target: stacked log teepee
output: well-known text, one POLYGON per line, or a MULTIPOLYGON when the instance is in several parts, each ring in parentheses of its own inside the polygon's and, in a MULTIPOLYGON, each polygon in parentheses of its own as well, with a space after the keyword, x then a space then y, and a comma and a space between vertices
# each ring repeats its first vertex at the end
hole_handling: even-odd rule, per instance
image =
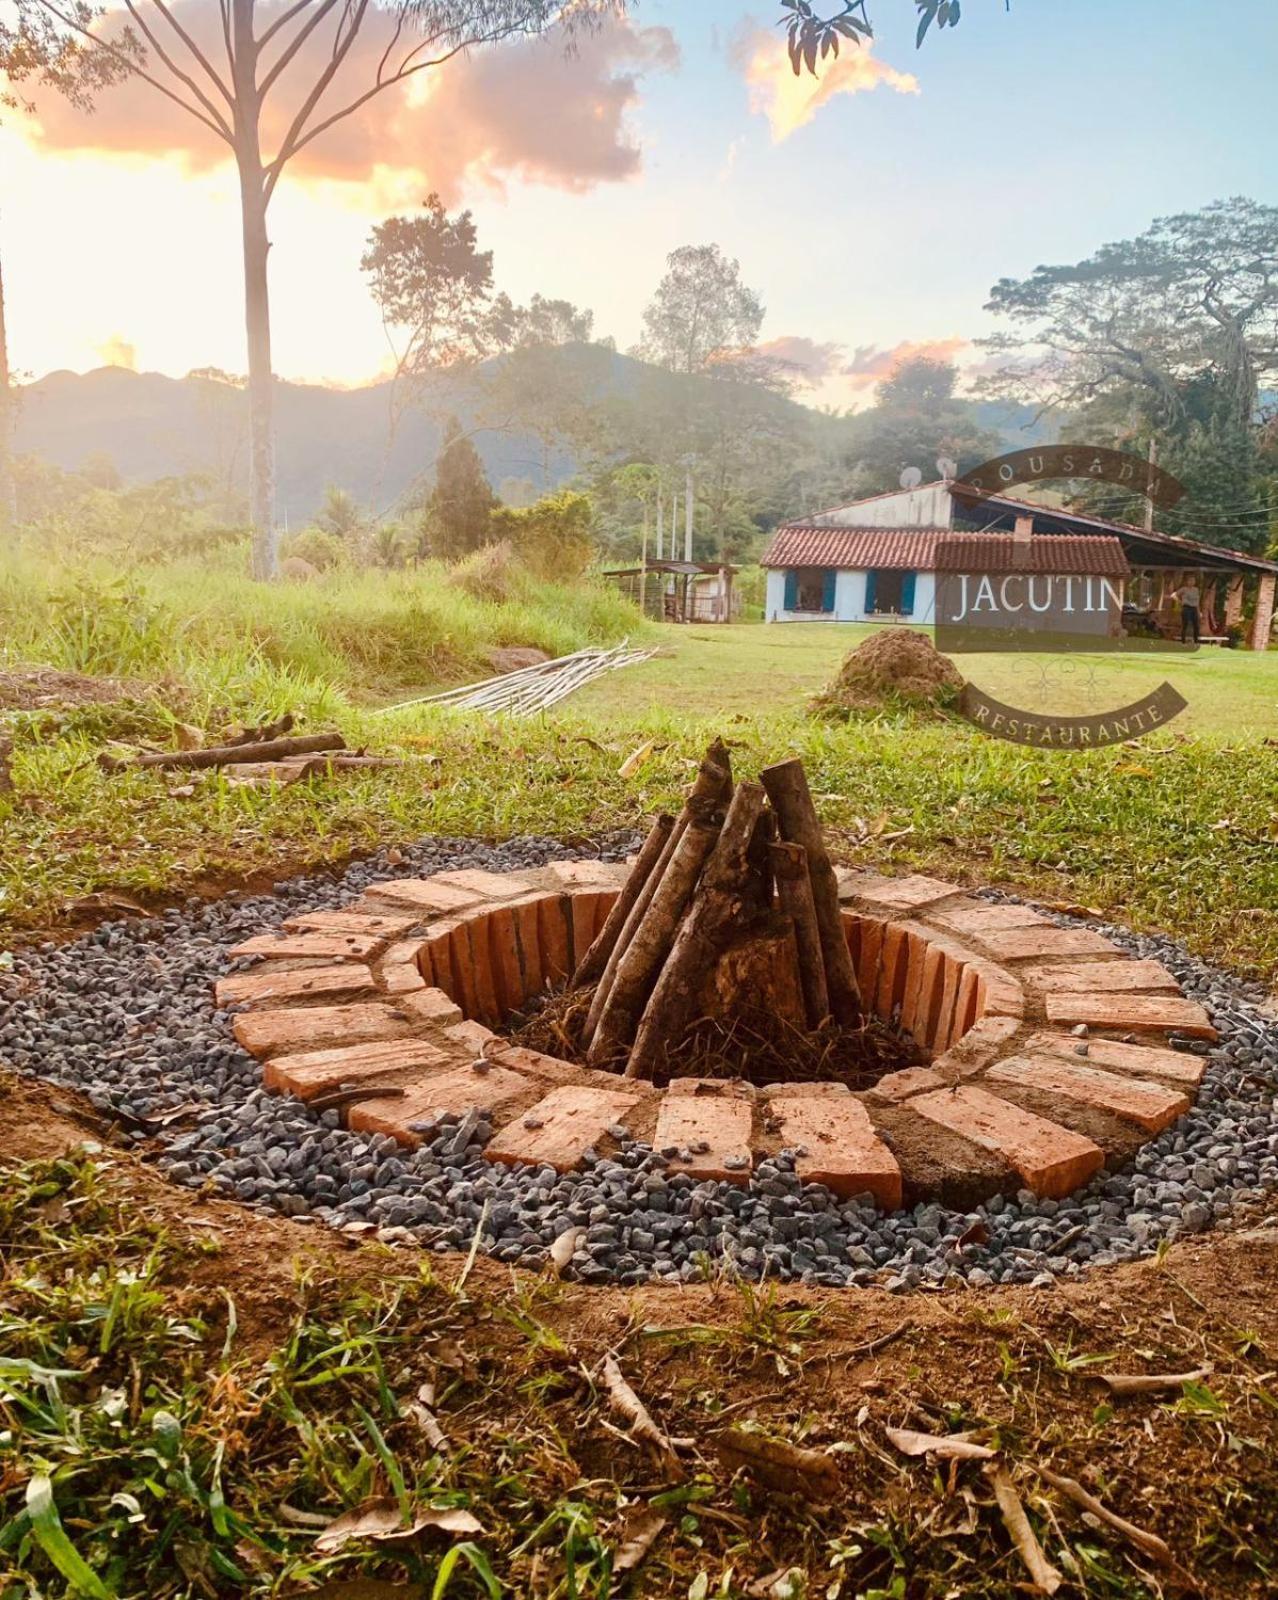
POLYGON ((648 1078, 707 1008, 707 987, 729 952, 758 945, 770 973, 785 965, 796 972, 799 1017, 813 1030, 828 1022, 854 1027, 861 1018, 861 999, 839 909, 837 881, 826 849, 802 764, 797 758, 764 769, 758 782, 733 783, 728 748, 718 739, 707 751, 678 820, 663 815, 654 823, 611 914, 573 976, 575 986, 596 985, 584 1030, 588 1062, 648 1078), (775 953, 782 948, 794 960, 778 963, 775 953))

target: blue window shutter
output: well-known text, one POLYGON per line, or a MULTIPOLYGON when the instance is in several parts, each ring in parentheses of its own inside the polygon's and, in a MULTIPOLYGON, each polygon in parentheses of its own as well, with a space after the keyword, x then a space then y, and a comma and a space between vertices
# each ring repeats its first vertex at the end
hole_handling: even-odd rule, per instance
POLYGON ((789 611, 797 609, 798 593, 798 573, 794 570, 787 570, 785 575, 784 608, 789 611))
POLYGON ((824 574, 823 587, 823 601, 822 606, 823 612, 833 613, 835 608, 837 573, 836 569, 827 569, 824 574))
POLYGON ((864 611, 866 615, 873 614, 875 607, 876 585, 877 573, 869 570, 866 574, 864 611))
POLYGON ((902 613, 906 615, 913 615, 915 603, 916 572, 910 571, 903 574, 902 585, 902 613))

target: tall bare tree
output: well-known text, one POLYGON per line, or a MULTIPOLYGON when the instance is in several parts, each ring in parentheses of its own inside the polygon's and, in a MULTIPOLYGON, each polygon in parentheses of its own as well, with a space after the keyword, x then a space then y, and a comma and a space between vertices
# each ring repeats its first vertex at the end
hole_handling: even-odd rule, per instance
POLYGON ((216 40, 185 19, 182 6, 161 0, 123 0, 124 8, 105 22, 72 0, 23 0, 31 15, 42 17, 47 28, 147 85, 227 145, 237 168, 240 189, 250 425, 250 515, 253 531, 253 571, 263 580, 274 575, 277 556, 275 521, 268 210, 281 176, 294 157, 373 99, 477 46, 544 31, 553 25, 584 26, 620 6, 613 0, 401 0, 278 0, 274 5, 243 0, 209 0, 207 12, 220 26, 216 40), (369 76, 352 83, 354 46, 362 34, 384 45, 369 76), (272 150, 262 148, 267 102, 287 96, 280 139, 272 150))

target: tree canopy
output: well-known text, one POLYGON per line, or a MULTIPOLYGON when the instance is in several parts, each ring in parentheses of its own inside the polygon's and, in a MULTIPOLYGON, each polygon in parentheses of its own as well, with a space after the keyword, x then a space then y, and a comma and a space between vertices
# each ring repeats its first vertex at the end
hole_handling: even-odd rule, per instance
POLYGON ((742 283, 738 260, 726 257, 717 244, 676 248, 667 258, 667 270, 643 315, 644 333, 638 353, 653 363, 675 372, 689 374, 705 372, 719 356, 754 345, 763 322, 764 307, 757 294, 742 283))

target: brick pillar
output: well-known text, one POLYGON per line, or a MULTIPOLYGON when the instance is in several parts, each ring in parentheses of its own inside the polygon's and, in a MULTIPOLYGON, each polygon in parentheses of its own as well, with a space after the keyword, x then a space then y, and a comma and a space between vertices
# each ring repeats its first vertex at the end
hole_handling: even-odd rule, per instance
POLYGON ((1227 588, 1223 621, 1226 628, 1239 622, 1242 614, 1245 580, 1240 573, 1230 578, 1227 588))
POLYGON ((1264 573, 1259 580, 1256 605, 1249 642, 1249 648, 1256 651, 1262 651, 1268 648, 1274 611, 1275 589, 1275 573, 1264 573))

